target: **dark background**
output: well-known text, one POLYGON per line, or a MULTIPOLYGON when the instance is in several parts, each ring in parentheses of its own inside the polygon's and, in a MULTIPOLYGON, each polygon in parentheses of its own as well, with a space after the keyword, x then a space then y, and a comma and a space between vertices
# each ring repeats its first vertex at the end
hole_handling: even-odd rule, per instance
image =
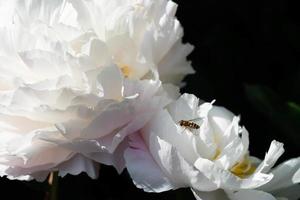
MULTIPOLYGON (((233 0, 229 1, 217 0, 202 1, 188 0, 182 1, 176 0, 179 6, 177 15, 185 30, 184 40, 195 45, 195 51, 189 56, 198 74, 186 78, 187 86, 181 91, 195 94, 206 101, 217 100, 215 104, 224 106, 243 118, 241 123, 248 129, 250 136, 250 151, 252 155, 262 158, 267 150, 271 141, 275 139, 285 143, 285 153, 280 161, 289 158, 299 156, 300 114, 300 62, 299 58, 300 44, 300 22, 297 18, 298 8, 291 2, 285 0, 273 1, 233 0)), ((169 200, 194 199, 188 189, 157 194, 145 193, 135 188, 126 172, 119 176, 112 167, 102 166, 98 180, 90 180, 86 175, 74 176, 68 176, 60 180, 60 199, 85 200, 118 200, 122 199, 169 200)), ((44 195, 42 184, 11 181, 1 178, 0 183, 1 199, 43 199, 44 195)))

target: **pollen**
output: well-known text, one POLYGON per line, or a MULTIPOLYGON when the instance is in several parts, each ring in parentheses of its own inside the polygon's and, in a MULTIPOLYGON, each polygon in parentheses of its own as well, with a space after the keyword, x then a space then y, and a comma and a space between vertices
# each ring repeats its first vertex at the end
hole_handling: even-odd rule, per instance
POLYGON ((120 68, 125 78, 127 78, 131 76, 133 71, 132 68, 131 68, 127 65, 119 65, 120 68))
POLYGON ((246 155, 242 162, 240 162, 236 164, 232 167, 230 171, 237 176, 241 178, 245 178, 251 175, 255 172, 256 168, 256 167, 251 164, 251 160, 250 162, 248 155, 247 157, 246 155))

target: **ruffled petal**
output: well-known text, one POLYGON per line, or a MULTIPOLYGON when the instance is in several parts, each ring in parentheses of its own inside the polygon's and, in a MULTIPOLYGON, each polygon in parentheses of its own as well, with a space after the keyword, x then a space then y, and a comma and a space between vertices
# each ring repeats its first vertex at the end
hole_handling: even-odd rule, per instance
POLYGON ((71 159, 66 161, 62 163, 56 167, 59 171, 59 176, 63 177, 68 174, 75 175, 77 175, 83 172, 84 172, 90 177, 94 179, 95 179, 98 177, 99 171, 99 164, 97 164, 93 161, 87 158, 80 155, 76 155, 71 158, 71 159))
POLYGON ((149 141, 149 149, 154 159, 162 169, 167 176, 175 183, 177 187, 192 187, 198 190, 207 191, 211 191, 217 188, 216 184, 207 179, 202 173, 197 170, 190 164, 185 160, 175 147, 174 147, 169 143, 158 136, 151 133, 149 141))
POLYGON ((249 189, 256 188, 267 183, 268 182, 273 178, 273 174, 254 173, 254 174, 244 179, 238 177, 234 175, 229 171, 220 167, 219 167, 212 161, 206 159, 200 158, 198 158, 194 165, 203 175, 213 183, 217 185, 218 188, 228 189, 230 190, 249 189))

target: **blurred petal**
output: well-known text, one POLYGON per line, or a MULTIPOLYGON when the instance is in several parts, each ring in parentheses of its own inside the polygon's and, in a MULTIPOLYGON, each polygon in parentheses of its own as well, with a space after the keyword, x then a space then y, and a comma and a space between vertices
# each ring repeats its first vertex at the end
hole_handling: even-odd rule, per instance
POLYGON ((231 197, 228 199, 233 200, 267 200, 276 200, 276 198, 270 194, 262 191, 256 190, 241 190, 234 192, 230 191, 226 191, 228 196, 231 197))

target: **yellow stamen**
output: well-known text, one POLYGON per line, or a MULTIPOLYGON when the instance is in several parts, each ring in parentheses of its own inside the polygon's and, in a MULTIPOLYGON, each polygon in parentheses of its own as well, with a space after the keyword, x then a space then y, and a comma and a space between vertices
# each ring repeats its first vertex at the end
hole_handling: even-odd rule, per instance
POLYGON ((213 160, 215 160, 220 156, 221 152, 219 148, 216 149, 215 157, 214 155, 213 160))
POLYGON ((132 68, 131 68, 127 65, 119 65, 120 68, 125 78, 127 78, 131 76, 132 74, 132 68))
POLYGON ((241 178, 245 178, 249 176, 255 172, 256 168, 256 167, 252 165, 250 161, 248 156, 245 156, 245 157, 242 162, 240 162, 236 164, 232 167, 230 171, 237 176, 241 178))

